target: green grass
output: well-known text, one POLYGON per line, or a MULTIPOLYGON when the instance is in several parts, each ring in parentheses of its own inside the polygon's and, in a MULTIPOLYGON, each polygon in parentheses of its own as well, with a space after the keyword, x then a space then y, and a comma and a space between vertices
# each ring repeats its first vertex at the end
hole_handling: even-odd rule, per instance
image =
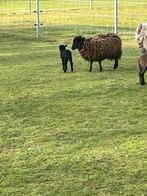
MULTIPOLYGON (((94 63, 92 72, 88 73, 88 65, 80 56, 77 50, 73 52, 74 72, 63 73, 59 57, 58 44, 64 41, 68 43, 68 48, 70 48, 74 33, 74 23, 69 26, 62 24, 56 28, 51 26, 42 29, 41 40, 34 39, 35 29, 5 26, 0 29, 0 76, 0 148, 1 152, 0 159, 0 195, 52 195, 50 196, 59 195, 83 195, 116 196, 120 195, 129 196, 143 196, 147 195, 147 134, 146 130, 147 112, 147 103, 146 99, 147 89, 147 85, 141 86, 138 79, 138 70, 137 66, 138 50, 134 40, 134 35, 121 34, 123 42, 123 55, 118 69, 113 72, 112 67, 113 61, 102 61, 104 72, 100 73, 97 63, 94 63)), ((84 27, 79 25, 79 28, 87 29, 86 23, 84 27)), ((89 34, 85 29, 82 34, 89 34)), ((95 31, 90 31, 91 35, 95 34, 95 31)), ((16 14, 16 18, 21 19, 16 14)))

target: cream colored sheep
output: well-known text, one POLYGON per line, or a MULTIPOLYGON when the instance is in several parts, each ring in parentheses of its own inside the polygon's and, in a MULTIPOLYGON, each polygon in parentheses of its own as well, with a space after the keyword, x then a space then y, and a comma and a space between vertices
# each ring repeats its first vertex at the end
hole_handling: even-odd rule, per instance
POLYGON ((135 38, 137 43, 139 47, 139 49, 142 55, 143 54, 147 54, 147 23, 142 23, 137 27, 136 32, 135 38))

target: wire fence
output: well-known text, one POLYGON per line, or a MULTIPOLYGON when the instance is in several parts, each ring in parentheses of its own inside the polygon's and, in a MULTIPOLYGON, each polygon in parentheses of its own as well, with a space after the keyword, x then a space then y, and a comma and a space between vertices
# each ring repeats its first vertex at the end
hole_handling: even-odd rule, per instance
MULTIPOLYGON (((114 12, 114 0, 90 0, 53 0, 55 1, 47 0, 38 0, 39 4, 39 17, 40 35, 42 38, 45 33, 50 32, 54 33, 56 37, 56 35, 61 34, 70 36, 70 35, 83 34, 88 35, 94 33, 99 33, 103 32, 114 31, 115 27, 114 12)), ((10 30, 15 29, 21 30, 26 29, 30 30, 30 32, 34 32, 35 37, 35 32, 36 26, 34 26, 38 24, 36 14, 37 8, 36 4, 37 0, 0 0, 0 18, 1 28, 10 30)), ((147 21, 147 1, 145 0, 140 1, 136 0, 122 0, 118 2, 117 10, 118 32, 121 34, 134 34, 135 30, 139 23, 147 21)))

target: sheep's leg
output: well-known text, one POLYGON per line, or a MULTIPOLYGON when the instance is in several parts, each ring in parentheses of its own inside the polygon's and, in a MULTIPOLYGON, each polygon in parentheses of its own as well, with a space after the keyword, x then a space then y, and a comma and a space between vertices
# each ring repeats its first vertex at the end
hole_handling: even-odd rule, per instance
POLYGON ((144 78, 144 74, 142 75, 139 74, 140 84, 143 85, 145 84, 144 78))
POLYGON ((143 67, 143 69, 140 65, 139 68, 140 69, 139 74, 140 84, 143 85, 145 84, 144 76, 145 70, 146 72, 146 67, 143 67))
POLYGON ((92 70, 92 67, 93 61, 90 61, 90 67, 89 72, 93 71, 92 70))
POLYGON ((115 62, 113 69, 116 69, 118 66, 118 59, 116 57, 115 62))
POLYGON ((73 63, 72 59, 68 60, 70 61, 71 67, 71 71, 73 71, 73 63))
POLYGON ((101 73, 103 71, 101 63, 101 61, 99 61, 100 71, 101 73))

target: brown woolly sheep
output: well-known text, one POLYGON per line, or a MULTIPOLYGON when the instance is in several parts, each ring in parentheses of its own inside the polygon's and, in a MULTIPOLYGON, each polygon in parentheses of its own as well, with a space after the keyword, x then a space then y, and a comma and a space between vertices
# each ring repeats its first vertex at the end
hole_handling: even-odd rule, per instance
POLYGON ((115 60, 115 63, 113 69, 116 69, 118 66, 118 59, 120 59, 122 54, 121 41, 121 39, 117 34, 113 33, 108 33, 106 34, 102 34, 95 37, 87 38, 87 39, 81 36, 78 36, 73 39, 72 50, 78 49, 83 59, 90 62, 90 68, 89 70, 91 73, 92 69, 92 65, 94 61, 95 61, 99 62, 100 70, 100 71, 104 70, 102 68, 101 61, 105 60, 103 59, 115 60))
POLYGON ((138 60, 139 72, 139 74, 140 84, 143 85, 145 84, 144 75, 144 74, 147 69, 147 54, 144 54, 140 56, 138 60))

